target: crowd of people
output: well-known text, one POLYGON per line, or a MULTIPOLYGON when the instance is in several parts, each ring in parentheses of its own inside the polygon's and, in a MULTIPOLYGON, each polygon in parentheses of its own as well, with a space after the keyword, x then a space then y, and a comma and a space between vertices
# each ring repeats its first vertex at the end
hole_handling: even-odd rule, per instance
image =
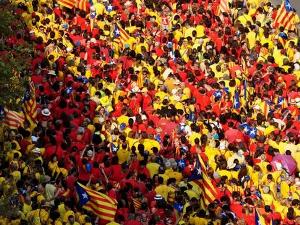
MULTIPOLYGON (((261 224, 276 224, 293 225, 300 224, 300 121, 300 42, 296 30, 286 30, 282 27, 273 27, 279 6, 273 6, 268 0, 230 1, 230 11, 220 13, 218 1, 204 0, 91 0, 88 11, 64 8, 55 0, 14 0, 17 14, 21 15, 29 29, 23 35, 15 34, 10 40, 26 39, 34 44, 34 57, 29 71, 36 90, 34 94, 38 105, 37 122, 28 119, 16 130, 1 127, 3 146, 0 159, 0 202, 9 196, 8 201, 13 210, 0 210, 0 224, 65 225, 78 224, 168 225, 181 224, 202 225, 256 224, 259 214, 261 224), (76 181, 105 194, 119 202, 114 221, 107 221, 96 216, 78 205, 75 187, 76 181), (199 157, 206 165, 200 169, 206 173, 216 193, 207 205, 203 199, 207 190, 191 180, 195 164, 199 157)), ((294 19, 295 24, 299 23, 297 15, 294 19)))

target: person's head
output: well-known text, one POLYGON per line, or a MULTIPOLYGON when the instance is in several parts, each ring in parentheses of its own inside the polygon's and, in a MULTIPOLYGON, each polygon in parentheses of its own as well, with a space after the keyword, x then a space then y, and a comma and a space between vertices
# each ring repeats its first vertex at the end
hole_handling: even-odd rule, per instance
POLYGON ((75 219, 74 215, 70 215, 68 218, 68 222, 71 224, 74 224, 75 223, 75 219))

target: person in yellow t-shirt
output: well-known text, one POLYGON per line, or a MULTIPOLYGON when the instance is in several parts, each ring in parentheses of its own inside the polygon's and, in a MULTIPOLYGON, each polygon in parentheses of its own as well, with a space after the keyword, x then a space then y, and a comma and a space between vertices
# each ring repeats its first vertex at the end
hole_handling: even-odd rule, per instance
POLYGON ((168 199, 168 195, 171 190, 172 192, 172 189, 168 186, 165 184, 164 183, 164 179, 162 177, 158 177, 158 179, 159 185, 155 188, 155 192, 160 195, 167 201, 168 199))
POLYGON ((158 174, 159 169, 160 165, 158 163, 154 162, 152 160, 146 164, 146 167, 149 171, 151 179, 155 174, 158 174))
POLYGON ((122 147, 117 151, 117 155, 119 164, 122 164, 128 161, 130 156, 130 150, 129 152, 128 147, 126 143, 124 143, 120 146, 122 147))

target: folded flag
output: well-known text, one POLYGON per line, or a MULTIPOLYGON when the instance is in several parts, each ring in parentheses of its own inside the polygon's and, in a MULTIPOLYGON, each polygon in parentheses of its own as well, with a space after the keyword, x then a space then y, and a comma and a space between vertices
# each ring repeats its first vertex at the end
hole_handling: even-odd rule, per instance
POLYGON ((76 191, 78 195, 79 200, 79 204, 85 209, 92 212, 100 218, 109 221, 113 221, 117 210, 117 203, 115 199, 113 199, 106 195, 102 193, 93 190, 77 182, 76 187, 76 191))

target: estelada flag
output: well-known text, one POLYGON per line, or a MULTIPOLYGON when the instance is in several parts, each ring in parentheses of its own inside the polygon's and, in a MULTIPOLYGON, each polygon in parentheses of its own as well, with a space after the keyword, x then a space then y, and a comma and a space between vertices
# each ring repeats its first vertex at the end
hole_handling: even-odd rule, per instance
POLYGON ((93 190, 77 182, 76 187, 76 191, 78 195, 79 200, 79 204, 85 209, 92 212, 100 218, 109 221, 113 221, 117 210, 117 203, 115 199, 113 199, 106 195, 102 193, 93 190))

